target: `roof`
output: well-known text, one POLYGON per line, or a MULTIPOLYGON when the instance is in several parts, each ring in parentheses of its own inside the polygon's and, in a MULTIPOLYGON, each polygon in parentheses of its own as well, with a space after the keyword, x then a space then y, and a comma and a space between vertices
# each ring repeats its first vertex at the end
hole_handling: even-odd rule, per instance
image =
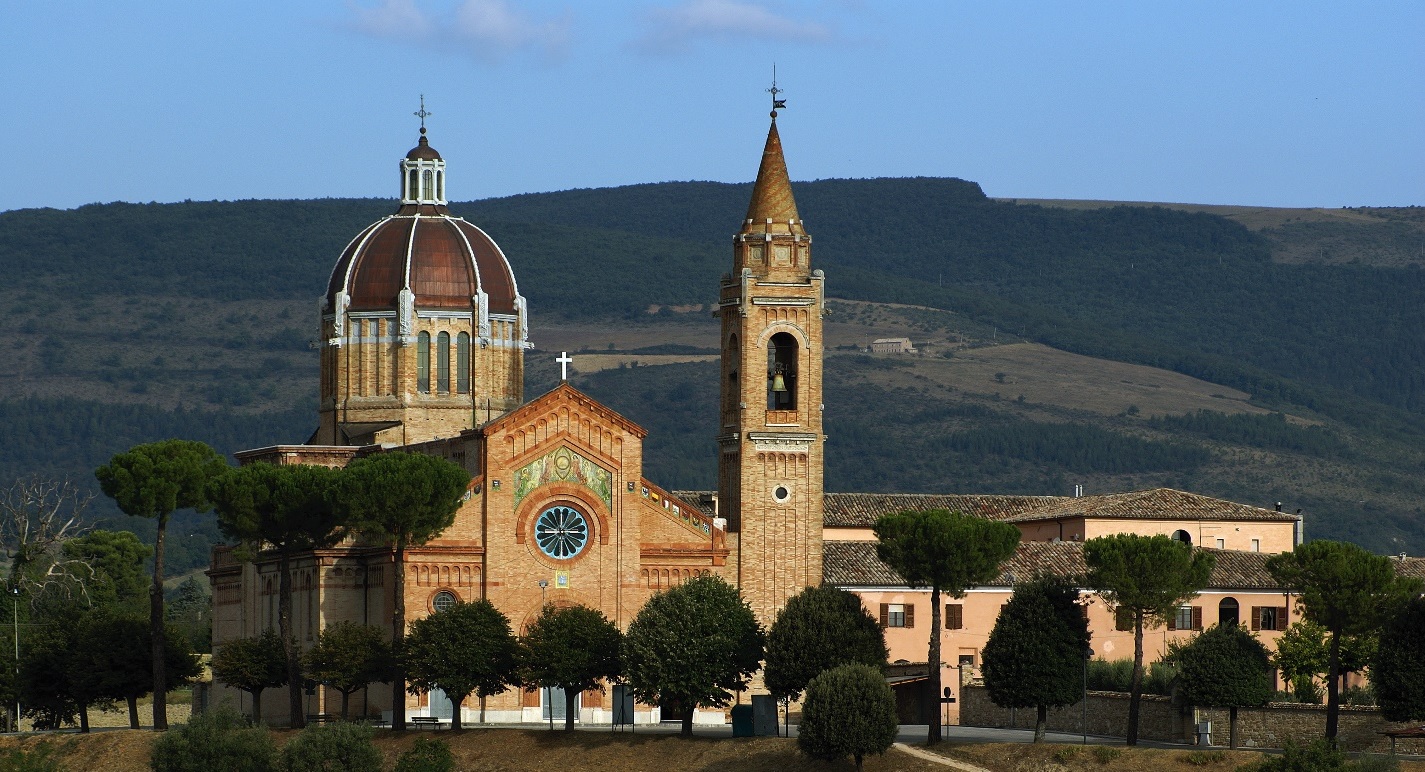
POLYGON ((1056 497, 1039 508, 1005 519, 1010 522, 1019 522, 1070 517, 1117 519, 1263 521, 1294 521, 1300 519, 1297 515, 1168 488, 1157 488, 1148 490, 1094 496, 1072 497, 1056 497))
POLYGON ((896 512, 947 509, 990 519, 1015 523, 1082 517, 1109 519, 1189 520, 1263 521, 1296 521, 1300 516, 1167 488, 1083 497, 946 494, 825 493, 824 525, 828 527, 869 527, 882 515, 896 512))
POLYGON ((412 148, 407 154, 405 158, 413 160, 441 160, 441 156, 435 149, 430 146, 423 126, 417 147, 412 148))
MULTIPOLYGON (((1033 578, 1044 573, 1071 578, 1086 574, 1082 544, 1073 542, 1021 542, 1011 557, 1001 566, 999 576, 984 586, 1010 587, 1015 582, 1033 578)), ((833 585, 905 587, 906 581, 876 556, 876 542, 856 541, 825 541, 823 554, 824 580, 833 585)), ((1208 585, 1209 589, 1281 591, 1280 585, 1270 576, 1265 566, 1270 554, 1210 549, 1203 549, 1217 558, 1208 585)))
POLYGON ((1056 501, 1059 497, 1037 496, 1006 496, 959 494, 890 494, 868 493, 825 493, 824 498, 824 525, 828 527, 870 527, 880 516, 903 511, 923 511, 937 509, 957 511, 993 520, 1006 520, 1013 516, 1027 513, 1056 501))
POLYGON ((784 157, 779 135, 774 116, 767 138, 742 233, 772 233, 805 235, 805 231, 799 218, 784 157))
POLYGON ((511 267, 497 244, 484 231, 463 219, 443 213, 406 207, 399 213, 385 218, 367 227, 347 246, 333 270, 327 291, 328 303, 333 303, 336 293, 344 290, 350 298, 349 311, 397 310, 401 289, 409 286, 418 308, 471 310, 475 298, 482 290, 488 297, 488 310, 493 313, 516 314, 517 288, 511 267))

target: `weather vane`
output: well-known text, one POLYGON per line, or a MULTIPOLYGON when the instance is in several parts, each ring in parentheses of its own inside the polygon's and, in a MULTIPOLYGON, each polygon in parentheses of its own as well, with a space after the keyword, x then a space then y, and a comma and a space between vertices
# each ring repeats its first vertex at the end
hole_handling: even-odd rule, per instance
POLYGON ((434 114, 431 112, 426 110, 424 106, 424 95, 420 94, 420 109, 412 114, 421 119, 421 125, 420 130, 423 135, 426 131, 425 124, 425 119, 434 114))
POLYGON ((771 118, 776 119, 778 109, 786 109, 786 100, 777 98, 779 94, 784 93, 784 90, 778 88, 776 82, 776 66, 774 63, 773 72, 772 86, 766 91, 772 95, 772 107, 771 118))

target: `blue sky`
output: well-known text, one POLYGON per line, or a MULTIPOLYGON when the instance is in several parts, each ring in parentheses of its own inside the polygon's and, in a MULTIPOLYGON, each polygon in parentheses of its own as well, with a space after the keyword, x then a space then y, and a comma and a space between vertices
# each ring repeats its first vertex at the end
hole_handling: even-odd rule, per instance
POLYGON ((1425 2, 989 2, 838 0, 354 0, 75 2, 71 0, 6 0, 0 7, 0 144, 9 160, 0 181, 0 210, 102 202, 394 196, 397 161, 416 140, 418 96, 425 93, 431 141, 450 163, 449 194, 459 200, 531 192, 673 180, 746 181, 754 175, 766 124, 772 63, 790 107, 779 121, 793 179, 925 175, 974 179, 992 196, 1163 201, 1281 206, 1425 205, 1425 2))

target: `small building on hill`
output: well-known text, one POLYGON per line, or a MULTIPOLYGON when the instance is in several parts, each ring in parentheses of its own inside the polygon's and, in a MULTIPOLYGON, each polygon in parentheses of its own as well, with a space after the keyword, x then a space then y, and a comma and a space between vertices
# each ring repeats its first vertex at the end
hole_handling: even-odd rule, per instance
POLYGON ((918 353, 909 338, 897 337, 895 338, 884 338, 873 340, 870 347, 871 353, 894 354, 911 354, 918 353))

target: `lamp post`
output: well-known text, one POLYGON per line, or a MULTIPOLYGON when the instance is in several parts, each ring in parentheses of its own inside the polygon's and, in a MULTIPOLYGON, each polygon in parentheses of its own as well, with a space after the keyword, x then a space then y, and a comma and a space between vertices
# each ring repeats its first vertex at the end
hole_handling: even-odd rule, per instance
MULTIPOLYGON (((553 731, 553 715, 552 692, 551 688, 547 684, 544 688, 544 709, 548 718, 550 732, 553 731)), ((540 579, 537 583, 541 591, 541 615, 546 603, 546 593, 549 581, 545 579, 540 579)))
POLYGON ((1083 733, 1083 745, 1087 744, 1088 731, 1087 730, 1087 670, 1088 662, 1094 654, 1094 650, 1086 646, 1084 651, 1083 672, 1083 695, 1081 703, 1081 726, 1083 733))
POLYGON ((14 639, 15 673, 16 693, 14 729, 18 734, 21 720, 21 706, 18 691, 20 663, 20 654, 18 632, 18 603, 20 592, 18 585, 12 585, 11 590, 13 598, 13 618, 12 616, 14 639))

